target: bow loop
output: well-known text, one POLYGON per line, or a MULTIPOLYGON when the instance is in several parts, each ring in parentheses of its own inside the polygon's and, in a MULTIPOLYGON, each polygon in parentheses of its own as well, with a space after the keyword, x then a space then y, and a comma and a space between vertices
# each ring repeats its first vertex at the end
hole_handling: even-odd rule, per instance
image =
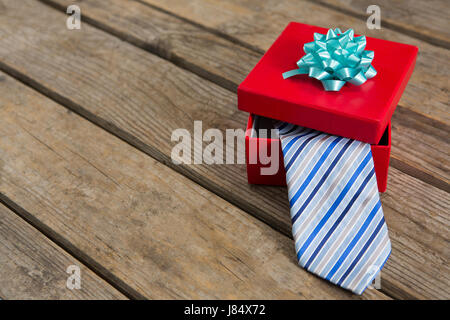
POLYGON ((366 36, 355 37, 353 29, 349 29, 343 33, 339 28, 333 29, 329 29, 326 35, 318 33, 314 33, 314 41, 304 44, 303 49, 305 54, 297 63, 298 69, 293 70, 283 73, 283 78, 286 79, 293 76, 303 74, 307 74, 311 77, 321 81, 326 91, 338 91, 343 87, 346 82, 359 86, 369 79, 374 77, 377 73, 371 64, 374 58, 374 52, 365 50, 366 44, 366 36))
POLYGON ((314 41, 318 41, 323 40, 325 36, 322 34, 318 33, 314 33, 314 41))
POLYGON ((337 36, 334 30, 330 29, 329 29, 326 36, 326 40, 333 39, 337 37, 337 36))

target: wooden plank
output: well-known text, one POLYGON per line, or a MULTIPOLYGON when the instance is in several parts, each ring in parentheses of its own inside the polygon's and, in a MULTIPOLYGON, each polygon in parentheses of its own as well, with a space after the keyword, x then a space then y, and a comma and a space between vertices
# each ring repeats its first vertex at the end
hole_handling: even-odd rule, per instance
POLYGON ((392 134, 391 165, 400 170, 419 179, 445 191, 450 193, 450 132, 449 128, 441 123, 417 114, 405 108, 397 108, 392 118, 392 134))
POLYGON ((450 8, 450 2, 446 0, 436 0, 420 1, 414 0, 404 1, 397 1, 379 0, 375 2, 368 0, 319 0, 318 2, 328 6, 333 9, 349 13, 362 18, 367 19, 368 15, 366 12, 368 6, 374 4, 378 5, 381 10, 381 21, 382 27, 388 27, 418 38, 436 45, 442 46, 448 49, 450 48, 450 33, 448 29, 448 25, 450 8))
POLYGON ((42 300, 81 299, 127 299, 120 292, 96 275, 79 261, 56 245, 37 230, 27 223, 6 207, 0 204, 0 297, 7 300, 16 299, 38 299, 42 300), (80 267, 81 289, 68 289, 66 283, 71 274, 65 272, 70 265, 80 267))
POLYGON ((449 194, 401 172, 391 167, 389 173, 388 192, 382 194, 381 198, 385 217, 388 227, 393 249, 392 253, 384 270, 385 282, 395 281, 395 285, 385 284, 383 287, 390 295, 407 299, 411 298, 430 299, 448 299, 450 295, 450 272, 449 263, 450 259, 449 240, 449 226, 450 198, 449 194))
MULTIPOLYGON (((151 51, 172 62, 235 92, 236 88, 259 59, 260 54, 225 39, 204 29, 140 3, 134 1, 112 0, 108 2, 108 6, 101 5, 95 0, 87 0, 82 2, 83 17, 86 21, 142 48, 151 51)), ((450 128, 441 123, 411 111, 407 108, 400 106, 394 116, 393 141, 393 165, 406 173, 410 174, 444 190, 450 191, 450 172, 449 167, 444 160, 449 157, 450 146, 448 145, 450 128), (423 141, 419 145, 416 141, 423 141)), ((51 4, 63 11, 72 0, 50 0, 45 2, 51 4)))
MULTIPOLYGON (((77 4, 81 7, 83 20, 155 54, 169 60, 174 63, 233 91, 237 90, 237 85, 257 62, 262 53, 251 50, 218 36, 199 27, 135 1, 111 0, 106 7, 104 2, 88 0, 77 4)), ((75 2, 70 0, 47 1, 42 1, 65 12, 67 7, 75 2)))
MULTIPOLYGON (((14 11, 16 18, 8 20, 4 25, 0 52, 2 67, 31 85, 93 121, 155 158, 187 176, 198 183, 288 235, 290 231, 289 211, 286 190, 282 188, 246 185, 245 165, 220 166, 194 165, 175 166, 171 163, 170 155, 173 144, 170 140, 171 132, 177 128, 192 129, 194 119, 203 119, 203 128, 243 128, 247 117, 244 113, 236 111, 235 95, 175 66, 92 28, 85 24, 80 31, 69 31, 60 27, 61 14, 45 10, 45 6, 32 2, 21 3, 21 9, 14 11), (32 26, 37 27, 42 20, 47 21, 45 31, 34 32, 32 26), (27 29, 22 28, 16 20, 23 21, 27 16, 27 29), (36 19, 30 19, 30 12, 40 12, 36 19), (6 48, 11 49, 14 54, 7 54, 6 48)), ((385 283, 383 290, 397 292, 402 287, 412 287, 402 296, 435 297, 434 289, 413 286, 406 277, 398 279, 388 265, 384 273, 385 283)), ((396 264, 403 274, 410 275, 426 284, 443 277, 441 273, 432 274, 433 279, 429 279, 430 275, 421 271, 416 275, 416 266, 408 263, 396 264)), ((420 258, 440 271, 441 266, 436 261, 433 248, 421 252, 420 258)), ((440 194, 441 198, 435 206, 446 212, 445 193, 425 184, 432 194, 440 194)), ((424 239, 415 237, 415 233, 402 229, 401 237, 410 237, 412 247, 423 244, 424 239)), ((405 210, 413 210, 408 199, 402 199, 393 192, 390 197, 405 205, 405 210)), ((446 235, 447 226, 439 220, 434 222, 432 214, 431 221, 435 224, 441 223, 440 234, 446 235)), ((413 185, 415 179, 395 170, 413 185)), ((422 198, 422 190, 415 189, 414 197, 422 198)), ((415 254, 415 250, 407 248, 405 252, 415 254)), ((383 203, 385 210, 389 211, 389 203, 383 203)), ((389 224, 396 224, 397 220, 393 218, 389 224)), ((16 3, 12 1, 8 5, 12 8, 16 3)))
POLYGON ((326 27, 339 27, 344 30, 352 28, 358 33, 379 38, 411 44, 419 47, 419 55, 415 70, 402 98, 400 101, 400 105, 431 118, 450 125, 450 115, 448 105, 448 75, 450 71, 450 51, 386 28, 379 30, 368 30, 365 21, 305 0, 270 0, 266 1, 238 0, 227 1, 215 0, 193 0, 187 2, 183 0, 141 0, 143 2, 156 6, 185 19, 227 35, 260 50, 266 51, 290 20, 326 27))
MULTIPOLYGON (((341 299, 360 298, 306 272, 297 265, 291 240, 179 174, 84 119, 10 78, 4 76, 0 90, 0 193, 22 207, 26 214, 51 230, 57 239, 64 238, 82 254, 89 257, 146 298, 242 298, 289 299, 310 298, 341 299)), ((362 298, 388 298, 376 290, 369 290, 362 298)))

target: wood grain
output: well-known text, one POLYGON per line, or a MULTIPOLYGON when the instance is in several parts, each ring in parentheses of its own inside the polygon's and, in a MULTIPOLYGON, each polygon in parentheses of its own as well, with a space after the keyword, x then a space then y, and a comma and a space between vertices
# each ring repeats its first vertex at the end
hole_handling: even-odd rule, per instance
POLYGON ((393 285, 387 284, 382 287, 386 292, 393 296, 408 299, 414 298, 427 299, 448 299, 450 295, 450 268, 449 229, 450 195, 419 180, 413 178, 391 167, 388 182, 388 191, 381 195, 384 214, 386 219, 392 244, 392 253, 384 269, 384 278, 387 282, 396 281, 393 285))
POLYGON ((83 299, 127 299, 121 293, 96 275, 79 261, 60 248, 38 231, 27 223, 6 207, 0 204, 0 297, 7 300, 18 299, 38 299, 42 300, 83 299), (66 282, 70 274, 66 273, 67 268, 72 265, 79 266, 81 274, 81 288, 71 290, 66 287, 66 282))
POLYGON ((370 5, 375 4, 379 6, 381 10, 381 21, 382 27, 388 27, 430 43, 450 49, 450 33, 448 29, 450 14, 450 2, 445 0, 430 0, 426 1, 410 0, 391 1, 387 0, 379 0, 375 2, 368 0, 319 0, 318 2, 328 6, 332 9, 352 14, 367 20, 366 8, 370 5))
POLYGON ((391 120, 392 130, 391 166, 404 172, 445 191, 450 193, 450 132, 448 127, 439 122, 417 114, 405 108, 398 107, 391 120))
MULTIPOLYGON (((85 24, 80 31, 73 32, 60 27, 62 15, 34 2, 27 2, 18 10, 13 10, 15 2, 11 1, 7 3, 12 13, 4 25, 0 49, 0 60, 5 70, 108 130, 155 158, 286 234, 290 234, 289 210, 285 188, 254 186, 246 185, 245 165, 220 166, 194 165, 174 166, 170 160, 170 153, 174 144, 170 141, 171 132, 176 128, 192 129, 193 120, 202 119, 204 128, 244 128, 247 115, 236 110, 235 95, 171 64, 93 28, 85 24), (45 29, 34 31, 42 20, 47 21, 45 29), (30 12, 40 12, 36 19, 30 18, 30 12), (18 21, 23 21, 27 17, 27 27, 23 27, 18 21)), ((395 268, 408 277, 398 278, 390 265, 386 267, 383 275, 385 283, 383 290, 394 293, 401 297, 436 297, 436 290, 427 286, 417 286, 410 282, 411 278, 426 284, 434 283, 445 276, 441 273, 428 273, 405 259, 400 259, 395 268)), ((448 209, 446 200, 449 194, 425 184, 418 186, 415 179, 392 168, 391 173, 396 173, 416 188, 408 195, 430 204, 421 188, 425 187, 431 194, 437 194, 438 202, 432 206, 438 208, 444 217, 448 209)), ((410 239, 410 247, 403 250, 407 256, 416 255, 416 247, 424 246, 424 238, 416 237, 415 230, 403 229, 404 222, 392 218, 389 226, 399 231, 391 236, 395 247, 396 236, 410 239)), ((420 252, 420 260, 444 272, 440 263, 447 257, 431 248, 420 252)), ((388 191, 393 203, 383 202, 384 212, 392 212, 393 218, 397 215, 391 207, 400 202, 406 207, 402 211, 416 210, 409 199, 388 191)), ((446 238, 448 226, 429 213, 429 224, 441 226, 435 231, 446 238)), ((448 292, 440 290, 441 296, 448 296, 448 292)))
MULTIPOLYGON (((325 7, 307 0, 269 0, 265 1, 243 0, 232 0, 228 1, 214 0, 192 0, 187 2, 183 0, 140 0, 183 18, 236 39, 258 50, 267 50, 289 21, 296 21, 324 27, 339 27, 344 30, 352 28, 359 34, 415 45, 419 47, 419 54, 414 72, 401 100, 400 105, 431 118, 450 125, 450 114, 448 106, 448 96, 449 86, 448 75, 450 71, 450 51, 443 48, 431 45, 416 38, 385 28, 378 30, 367 30, 366 21, 325 7)), ((441 29, 445 30, 449 27, 444 24, 441 29)))
POLYGON ((238 84, 261 57, 261 53, 246 48, 216 35, 190 23, 154 9, 146 5, 134 1, 110 0, 106 7, 104 2, 95 0, 86 0, 79 2, 70 0, 50 1, 44 0, 43 2, 53 6, 65 12, 67 7, 71 4, 76 3, 81 7, 83 14, 83 20, 157 55, 231 90, 235 91, 238 84))
MULTIPOLYGON (((7 76, 2 76, 0 116, 0 192, 26 210, 26 214, 53 231, 55 238, 64 238, 85 255, 89 255, 95 261, 146 298, 161 299, 229 299, 233 298, 250 299, 302 299, 356 299, 360 298, 306 272, 297 265, 291 240, 186 178, 89 122, 7 76)), ((362 298, 388 298, 376 290, 369 290, 362 298)))
MULTIPOLYGON (((83 17, 90 23, 144 49, 148 50, 222 86, 235 92, 238 85, 260 58, 260 54, 223 38, 202 28, 138 2, 118 0, 110 0, 107 7, 94 0, 85 0, 80 4, 83 10, 83 17)), ((392 162, 395 167, 426 182, 450 192, 450 166, 448 162, 450 146, 448 144, 450 133, 450 128, 440 122, 416 113, 401 105, 394 116, 392 162)), ((45 0, 60 10, 65 10, 72 0, 45 0)))

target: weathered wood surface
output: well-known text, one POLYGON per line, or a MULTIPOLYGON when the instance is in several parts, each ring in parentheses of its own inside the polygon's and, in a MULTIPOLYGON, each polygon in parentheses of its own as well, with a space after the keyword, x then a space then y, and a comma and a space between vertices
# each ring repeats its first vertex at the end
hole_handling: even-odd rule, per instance
MULTIPOLYGON (((292 299, 305 298, 346 299, 359 297, 332 285, 298 267, 292 252, 293 244, 290 239, 179 174, 93 124, 9 77, 2 75, 0 114, 0 193, 23 208, 24 214, 52 231, 56 239, 63 238, 79 251, 80 255, 89 257, 130 287, 122 290, 132 290, 146 298, 283 298, 292 299)), ((388 298, 376 290, 369 290, 362 298, 388 298)))
MULTIPOLYGON (((448 75, 450 71, 450 52, 443 48, 431 45, 423 41, 386 28, 379 30, 368 30, 366 26, 366 20, 353 17, 306 0, 269 0, 265 1, 239 0, 224 1, 218 0, 141 0, 141 1, 161 8, 178 16, 226 35, 259 50, 266 51, 290 20, 326 27, 339 27, 343 29, 353 28, 356 33, 362 33, 366 35, 415 45, 419 47, 419 55, 414 73, 400 102, 402 106, 450 125, 450 115, 448 107, 448 75)), ((445 24, 441 29, 449 29, 445 24)))
POLYGON ((43 2, 53 6, 64 12, 70 4, 76 3, 81 7, 83 20, 121 38, 155 54, 216 83, 231 90, 235 91, 239 82, 243 80, 246 75, 261 57, 261 52, 256 52, 218 36, 188 22, 152 8, 147 5, 131 0, 109 0, 106 7, 102 1, 94 0, 85 0, 81 2, 69 0, 43 0, 43 2))
MULTIPOLYGON (((123 39, 172 61, 176 64, 235 92, 237 87, 261 56, 258 52, 250 50, 225 39, 202 28, 191 24, 173 16, 159 11, 147 5, 133 1, 109 0, 107 8, 96 0, 86 0, 81 3, 84 19, 104 30, 114 34, 123 39)), ((449 127, 439 122, 411 111, 406 107, 400 106, 394 115, 392 163, 395 167, 405 172, 444 190, 450 191, 450 169, 445 160, 449 157, 449 127), (419 145, 416 141, 423 141, 419 145)), ((65 10, 72 0, 46 0, 45 2, 53 5, 61 10, 65 10)))
MULTIPOLYGON (((6 207, 0 204, 0 299, 7 299, 103 299, 127 299, 122 294, 87 268, 79 261, 64 251, 41 233, 19 217, 6 207), (79 266, 81 274, 81 289, 67 289, 66 282, 70 274, 66 273, 67 268, 72 265, 79 266)), ((0 164, 4 160, 0 157, 0 164)))
POLYGON ((443 190, 450 193, 450 127, 444 125, 438 121, 416 114, 405 108, 397 108, 391 120, 392 128, 392 143, 390 164, 394 167, 408 174, 443 190))
POLYGON ((401 172, 391 167, 388 182, 388 192, 381 194, 383 209, 387 223, 392 244, 392 253, 384 269, 384 288, 393 296, 407 299, 411 298, 430 299, 450 299, 450 271, 449 264, 450 260, 449 237, 450 222, 449 220, 450 198, 449 194, 401 172), (385 282, 396 281, 388 286, 385 282))
POLYGON ((378 5, 381 9, 382 27, 387 27, 392 28, 398 31, 434 44, 442 46, 448 49, 450 48, 450 33, 448 28, 450 17, 450 2, 446 0, 431 0, 423 1, 417 0, 413 1, 409 0, 394 1, 384 0, 370 1, 372 0, 319 0, 318 2, 328 6, 332 9, 345 12, 350 13, 362 18, 367 19, 366 11, 368 6, 374 4, 378 5))
MULTIPOLYGON (((153 56, 94 29, 84 24, 81 31, 68 31, 60 26, 62 14, 44 10, 45 6, 29 2, 14 14, 22 14, 28 18, 26 28, 22 28, 12 18, 8 18, 10 28, 3 29, 0 53, 3 68, 57 100, 80 113, 161 161, 170 165, 170 133, 175 128, 191 128, 194 119, 203 119, 204 128, 241 128, 245 125, 246 115, 236 111, 235 98, 233 94, 153 56), (47 22, 45 30, 33 31, 43 19, 47 22), (29 17, 30 12, 40 12, 35 20, 29 17)), ((396 266, 387 265, 383 274, 384 283, 383 290, 399 297, 448 297, 448 289, 442 287, 434 288, 431 284, 441 281, 447 276, 441 262, 448 258, 446 250, 435 252, 433 245, 440 245, 425 237, 417 237, 415 230, 404 228, 405 223, 416 224, 407 214, 403 219, 397 219, 398 202, 404 206, 402 213, 415 210, 410 198, 415 198, 437 209, 438 214, 425 213, 424 230, 430 228, 442 238, 447 237, 448 226, 440 217, 448 211, 447 194, 442 191, 425 184, 418 186, 419 181, 393 168, 390 175, 415 187, 411 192, 402 198, 392 191, 383 203, 385 212, 394 218, 387 219, 390 228, 396 231, 391 234, 394 246, 402 239, 408 239, 409 245, 401 249, 404 255, 398 255, 396 266), (425 249, 420 252, 420 265, 412 264, 407 258, 415 255, 419 247, 425 249), (435 203, 424 195, 423 186, 432 195, 438 195, 435 203), (411 283, 410 278, 425 284, 419 287, 411 283), (431 268, 441 273, 428 273, 431 268), (430 266, 426 271, 422 268, 424 264, 430 266), (398 278, 396 273, 401 273, 404 277, 398 278)), ((244 166, 200 166, 172 166, 178 171, 287 234, 291 234, 285 188, 247 186, 244 166)), ((14 1, 7 4, 14 8, 14 1)), ((391 185, 400 182, 390 181, 391 185)), ((17 17, 18 22, 24 17, 17 17)))

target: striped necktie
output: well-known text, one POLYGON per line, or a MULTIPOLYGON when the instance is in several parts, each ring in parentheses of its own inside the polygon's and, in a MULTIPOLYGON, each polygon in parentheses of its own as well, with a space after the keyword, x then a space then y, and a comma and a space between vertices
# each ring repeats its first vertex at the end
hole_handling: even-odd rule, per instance
POLYGON ((391 250, 391 246, 378 192, 370 144, 358 141, 331 135, 279 121, 276 126, 279 130, 285 165, 292 223, 292 229, 298 261, 303 268, 329 281, 360 295, 370 285, 389 257, 391 250))

